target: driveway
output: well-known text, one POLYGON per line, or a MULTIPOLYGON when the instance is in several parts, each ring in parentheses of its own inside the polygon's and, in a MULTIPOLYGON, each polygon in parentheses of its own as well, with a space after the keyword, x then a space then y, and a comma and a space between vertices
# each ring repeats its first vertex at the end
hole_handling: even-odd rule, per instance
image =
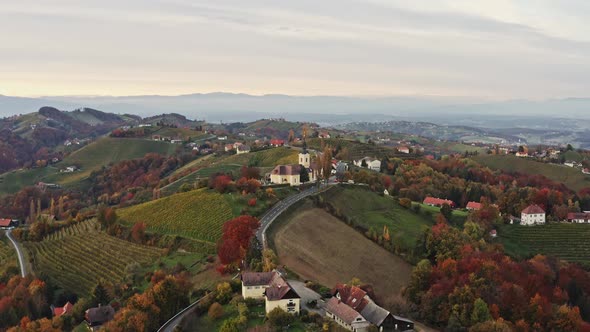
POLYGON ((311 312, 315 312, 322 316, 326 315, 325 314, 325 302, 321 299, 321 295, 312 290, 306 287, 304 283, 300 281, 296 280, 288 280, 288 283, 292 286, 295 291, 301 298, 301 307, 311 312), (310 308, 307 303, 314 300, 317 301, 318 304, 316 308, 310 308))

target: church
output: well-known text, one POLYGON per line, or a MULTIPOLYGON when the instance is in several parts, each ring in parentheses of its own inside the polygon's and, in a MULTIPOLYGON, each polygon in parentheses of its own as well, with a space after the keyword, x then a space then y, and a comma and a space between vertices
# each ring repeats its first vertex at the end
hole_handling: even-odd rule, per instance
POLYGON ((311 156, 308 150, 304 147, 298 156, 299 160, 299 164, 283 165, 277 165, 272 171, 270 175, 270 181, 274 184, 288 184, 291 186, 298 186, 306 182, 315 182, 317 179, 317 175, 318 171, 316 166, 311 162, 311 156), (308 175, 308 181, 302 182, 301 175, 306 171, 308 175))

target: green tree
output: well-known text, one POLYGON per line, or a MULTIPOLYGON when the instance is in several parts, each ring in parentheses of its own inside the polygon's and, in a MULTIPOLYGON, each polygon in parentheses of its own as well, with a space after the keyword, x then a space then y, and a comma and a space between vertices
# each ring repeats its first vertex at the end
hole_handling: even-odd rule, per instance
POLYGON ((366 168, 368 167, 368 165, 365 159, 364 158, 361 162, 361 167, 366 168))
POLYGON ((266 315, 271 326, 272 326, 279 329, 283 328, 291 324, 294 320, 294 316, 286 312, 279 307, 276 307, 266 315))
POLYGON ((443 204, 440 210, 440 213, 445 217, 447 221, 451 221, 452 213, 452 209, 450 205, 445 203, 446 204, 443 204))
POLYGON ((92 291, 92 302, 94 306, 102 305, 106 305, 110 303, 111 299, 111 298, 106 288, 103 280, 100 280, 97 284, 92 291))
POLYGON ((219 329, 219 332, 240 332, 238 318, 231 318, 223 321, 223 322, 219 329))
POLYGON ((471 316, 471 324, 474 325, 485 322, 492 319, 489 309, 485 301, 484 302, 481 298, 477 298, 474 302, 473 306, 473 310, 471 316))
POLYGON ((223 282, 218 284, 216 288, 217 292, 216 300, 223 304, 224 304, 228 303, 231 299, 232 295, 232 290, 231 285, 227 282, 223 282))
POLYGON ((305 183, 310 181, 309 176, 308 170, 302 165, 300 165, 300 181, 301 183, 305 183))
POLYGON ((427 259, 422 259, 416 266, 413 270, 411 276, 410 281, 407 287, 404 292, 404 295, 414 303, 420 303, 422 296, 428 289, 430 285, 429 283, 430 277, 432 273, 432 267, 430 261, 427 259))
POLYGON ((476 223, 471 221, 467 221, 464 225, 464 229, 463 232, 469 236, 471 238, 476 241, 481 239, 482 238, 485 231, 476 223))

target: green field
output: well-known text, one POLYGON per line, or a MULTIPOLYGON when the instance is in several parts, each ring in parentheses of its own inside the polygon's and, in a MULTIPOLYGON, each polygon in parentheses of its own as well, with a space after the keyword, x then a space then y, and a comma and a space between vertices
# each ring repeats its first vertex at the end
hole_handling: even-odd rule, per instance
POLYGON ((459 153, 470 152, 479 152, 477 153, 482 154, 486 153, 487 149, 481 147, 465 144, 454 142, 440 142, 438 141, 434 143, 435 146, 448 151, 453 152, 459 153))
POLYGON ((145 222, 149 231, 182 236, 215 244, 221 236, 223 223, 233 217, 232 208, 225 197, 220 194, 211 192, 201 189, 177 194, 141 204, 118 210, 117 213, 125 223, 131 225, 137 222, 145 222))
POLYGON ((433 219, 423 215, 417 214, 400 206, 394 198, 381 196, 361 186, 339 186, 329 190, 329 191, 322 195, 325 201, 334 207, 336 215, 340 215, 352 222, 353 226, 367 230, 372 228, 381 235, 384 225, 388 227, 392 238, 400 243, 402 248, 407 249, 412 249, 425 228, 432 226, 434 224, 433 219))
MULTIPOLYGON (((460 227, 462 227, 466 220, 468 216, 469 212, 464 210, 453 210, 451 220, 448 221, 453 225, 460 227)), ((427 205, 423 204, 424 203, 412 202, 413 206, 416 205, 420 205, 420 214, 428 214, 433 221, 435 221, 437 216, 440 212, 440 208, 427 205)))
POLYGON ((509 172, 516 172, 533 175, 536 174, 542 175, 554 181, 562 183, 574 191, 578 191, 586 187, 590 187, 590 176, 583 174, 580 170, 560 165, 538 162, 533 160, 517 157, 510 155, 503 156, 487 155, 481 155, 472 158, 476 161, 483 165, 495 170, 501 170, 509 172))
POLYGON ((285 147, 278 147, 244 154, 228 156, 221 161, 216 162, 215 164, 235 164, 260 167, 273 167, 279 164, 293 164, 298 162, 298 155, 299 151, 285 147))
POLYGON ((590 224, 552 223, 551 224, 531 226, 511 225, 503 225, 498 230, 498 236, 508 254, 518 258, 526 258, 538 254, 548 255, 557 257, 567 261, 580 263, 586 266, 590 266, 590 248, 587 241, 590 237, 590 224))
POLYGON ((142 139, 120 138, 102 138, 74 152, 56 164, 48 167, 14 171, 0 175, 0 193, 13 193, 18 191, 25 186, 33 185, 41 181, 49 183, 57 183, 65 186, 74 185, 87 178, 92 172, 110 164, 125 160, 140 158, 146 154, 152 152, 167 155, 174 153, 178 145, 163 142, 153 141, 142 139), (72 165, 77 165, 81 167, 81 170, 71 173, 60 173, 59 170, 72 165))
POLYGON ((99 224, 94 220, 88 220, 62 229, 57 232, 51 234, 40 242, 23 242, 29 253, 36 271, 42 271, 54 282, 61 287, 72 291, 80 295, 87 295, 100 280, 104 280, 108 282, 120 282, 127 274, 126 268, 132 264, 150 264, 158 259, 163 253, 161 249, 136 244, 110 236, 100 230, 99 224))

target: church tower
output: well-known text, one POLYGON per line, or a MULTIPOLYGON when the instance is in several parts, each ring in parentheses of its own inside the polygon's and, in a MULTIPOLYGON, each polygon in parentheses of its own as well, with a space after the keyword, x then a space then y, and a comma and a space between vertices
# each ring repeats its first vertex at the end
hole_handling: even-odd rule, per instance
POLYGON ((299 154, 299 164, 304 166, 304 167, 309 169, 311 164, 311 156, 305 147, 299 154))

